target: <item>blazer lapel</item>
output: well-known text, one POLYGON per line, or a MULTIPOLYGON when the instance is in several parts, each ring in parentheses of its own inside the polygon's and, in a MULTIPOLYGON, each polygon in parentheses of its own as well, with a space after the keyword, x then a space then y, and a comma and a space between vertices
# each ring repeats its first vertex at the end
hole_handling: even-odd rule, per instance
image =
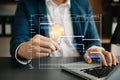
MULTIPOLYGON (((79 9, 78 4, 77 6, 75 1, 77 0, 71 0, 71 9, 70 7, 72 21, 73 28, 74 36, 83 36, 82 32, 83 32, 81 27, 81 23, 80 20, 81 20, 79 16, 80 16, 80 13, 78 7, 79 9)), ((79 37, 75 38, 76 42, 81 42, 82 41, 82 37, 77 38, 79 37)))
POLYGON ((40 1, 39 4, 38 9, 39 13, 38 11, 39 15, 39 20, 40 28, 39 26, 40 30, 40 33, 45 36, 48 37, 49 37, 49 32, 48 31, 49 27, 48 22, 47 12, 45 2, 45 0, 38 0, 40 1))

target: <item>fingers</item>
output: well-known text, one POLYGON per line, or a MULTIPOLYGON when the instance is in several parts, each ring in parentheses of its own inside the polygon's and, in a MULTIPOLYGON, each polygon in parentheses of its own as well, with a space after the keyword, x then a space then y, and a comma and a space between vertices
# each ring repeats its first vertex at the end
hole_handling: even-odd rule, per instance
POLYGON ((41 35, 37 35, 37 37, 38 37, 42 40, 47 41, 51 40, 50 39, 41 35))
POLYGON ((92 58, 90 56, 100 56, 101 57, 102 65, 104 65, 104 66, 112 66, 112 64, 115 65, 120 62, 118 62, 117 58, 115 56, 115 55, 107 51, 104 50, 99 50, 99 49, 97 49, 95 50, 95 49, 88 50, 87 52, 85 53, 84 58, 85 58, 85 60, 87 63, 92 63, 92 59, 89 58, 92 58), (97 53, 97 52, 99 52, 97 53), (99 53, 99 54, 98 54, 99 53))
POLYGON ((103 51, 103 54, 106 56, 108 64, 109 64, 109 66, 112 66, 113 63, 113 65, 117 65, 118 62, 119 64, 119 62, 115 55, 107 51, 103 51), (110 64, 111 64, 112 65, 110 65, 110 64))
POLYGON ((104 55, 102 54, 100 54, 101 56, 102 65, 104 66, 108 66, 107 62, 104 55))
POLYGON ((52 44, 53 43, 57 50, 60 50, 60 45, 59 47, 58 43, 54 42, 56 41, 51 40, 52 44))
POLYGON ((33 52, 37 52, 42 53, 40 52, 45 53, 51 53, 51 49, 47 48, 45 48, 37 46, 33 46, 32 49, 33 52))
POLYGON ((115 57, 116 56, 111 53, 113 61, 112 60, 113 65, 117 65, 115 64, 119 63, 118 59, 115 57))
POLYGON ((43 36, 40 36, 40 40, 41 39, 48 42, 52 43, 56 48, 56 50, 59 50, 60 48, 58 44, 58 43, 51 39, 47 38, 43 36))
POLYGON ((41 40, 52 43, 56 48, 56 50, 59 50, 60 48, 57 42, 53 41, 53 40, 43 36, 39 35, 36 36, 40 37, 41 40))
POLYGON ((53 41, 53 40, 46 37, 40 35, 36 35, 32 40, 31 38, 33 45, 39 45, 41 47, 49 48, 53 50, 53 51, 57 50, 61 49, 60 48, 57 42, 53 41))
POLYGON ((116 57, 112 54, 112 56, 113 62, 112 60, 113 65, 116 65, 117 59, 116 61, 116 57))
POLYGON ((103 55, 106 57, 106 61, 108 65, 108 66, 112 66, 112 60, 113 62, 112 54, 110 52, 103 50, 102 51, 103 55))
POLYGON ((51 51, 51 49, 41 47, 37 46, 32 46, 32 52, 28 54, 30 55, 26 57, 29 59, 33 59, 37 58, 44 57, 48 56, 51 51))
MULTIPOLYGON (((84 56, 85 61, 88 63, 92 63, 92 60, 90 56, 100 56, 102 63, 102 65, 107 66, 108 66, 105 58, 104 55, 103 55, 99 53, 94 54, 96 53, 90 53, 94 51, 90 50, 86 52, 84 56)), ((93 50, 96 52, 98 51, 93 50)))
POLYGON ((51 53, 52 52, 51 49, 40 47, 40 52, 47 53, 51 53))
POLYGON ((54 43, 44 41, 40 41, 40 45, 39 43, 40 47, 42 47, 52 49, 54 52, 56 49, 56 47, 52 44, 54 43))
POLYGON ((48 53, 41 53, 37 52, 33 54, 32 53, 32 57, 31 55, 32 59, 34 59, 42 57, 46 57, 50 54, 48 53))
POLYGON ((32 59, 43 57, 44 57, 48 56, 51 51, 51 49, 49 49, 37 46, 33 46, 32 49, 32 56, 31 54, 32 59))
POLYGON ((30 41, 26 42, 20 46, 20 48, 18 50, 18 55, 26 59, 32 59, 42 57, 48 56, 50 52, 51 53, 53 51, 60 49, 59 48, 59 46, 55 41, 51 40, 50 39, 40 35, 37 35, 33 37, 30 41))
POLYGON ((88 63, 92 63, 92 59, 89 57, 89 52, 87 51, 84 56, 85 61, 88 63))

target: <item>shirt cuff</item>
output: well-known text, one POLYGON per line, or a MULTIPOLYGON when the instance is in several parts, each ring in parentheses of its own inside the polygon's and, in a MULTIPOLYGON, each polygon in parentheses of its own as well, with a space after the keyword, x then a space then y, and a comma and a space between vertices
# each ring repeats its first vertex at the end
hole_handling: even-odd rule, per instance
POLYGON ((15 59, 20 63, 24 65, 25 65, 31 62, 31 60, 20 60, 17 55, 18 55, 18 50, 23 43, 22 43, 16 48, 15 55, 15 59))
POLYGON ((93 49, 97 49, 106 50, 102 47, 100 46, 96 46, 94 45, 89 48, 88 49, 88 50, 93 49))

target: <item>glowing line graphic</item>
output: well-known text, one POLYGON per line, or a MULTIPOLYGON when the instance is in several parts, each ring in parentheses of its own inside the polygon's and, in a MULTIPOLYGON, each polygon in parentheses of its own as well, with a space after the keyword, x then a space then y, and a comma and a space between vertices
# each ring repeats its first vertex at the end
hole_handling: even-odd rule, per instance
POLYGON ((49 29, 49 27, 47 26, 40 26, 40 29, 49 29))
POLYGON ((40 25, 54 25, 56 23, 40 23, 40 25))
POLYGON ((101 40, 99 39, 82 39, 85 40, 101 40))
POLYGON ((65 37, 85 37, 83 36, 60 36, 64 38, 65 37))
POLYGON ((101 52, 89 52, 92 54, 96 54, 97 53, 101 54, 101 52))
POLYGON ((96 55, 92 56, 88 56, 89 58, 96 59, 100 59, 102 57, 98 56, 94 56, 96 55))

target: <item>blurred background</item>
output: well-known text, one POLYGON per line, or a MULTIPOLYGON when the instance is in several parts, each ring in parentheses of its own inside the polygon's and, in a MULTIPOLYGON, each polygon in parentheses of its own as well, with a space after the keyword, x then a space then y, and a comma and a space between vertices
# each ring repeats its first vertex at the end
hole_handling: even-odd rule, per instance
MULTIPOLYGON (((102 36, 101 37, 101 41, 103 46, 106 50, 111 51, 115 54, 118 55, 120 55, 120 48, 117 46, 112 44, 111 46, 110 44, 110 40, 111 36, 114 31, 115 28, 117 24, 118 16, 120 15, 119 11, 120 5, 120 0, 89 0, 92 7, 93 13, 94 15, 98 14, 96 15, 101 15, 101 19, 99 23, 96 22, 97 27, 98 31, 101 31, 102 36), (99 27, 103 26, 102 27, 102 28, 99 27), (100 28, 101 30, 99 30, 100 28)), ((9 51, 11 35, 12 35, 12 30, 14 19, 15 12, 18 1, 19 0, 0 0, 0 57, 9 57, 10 55, 9 51)))

